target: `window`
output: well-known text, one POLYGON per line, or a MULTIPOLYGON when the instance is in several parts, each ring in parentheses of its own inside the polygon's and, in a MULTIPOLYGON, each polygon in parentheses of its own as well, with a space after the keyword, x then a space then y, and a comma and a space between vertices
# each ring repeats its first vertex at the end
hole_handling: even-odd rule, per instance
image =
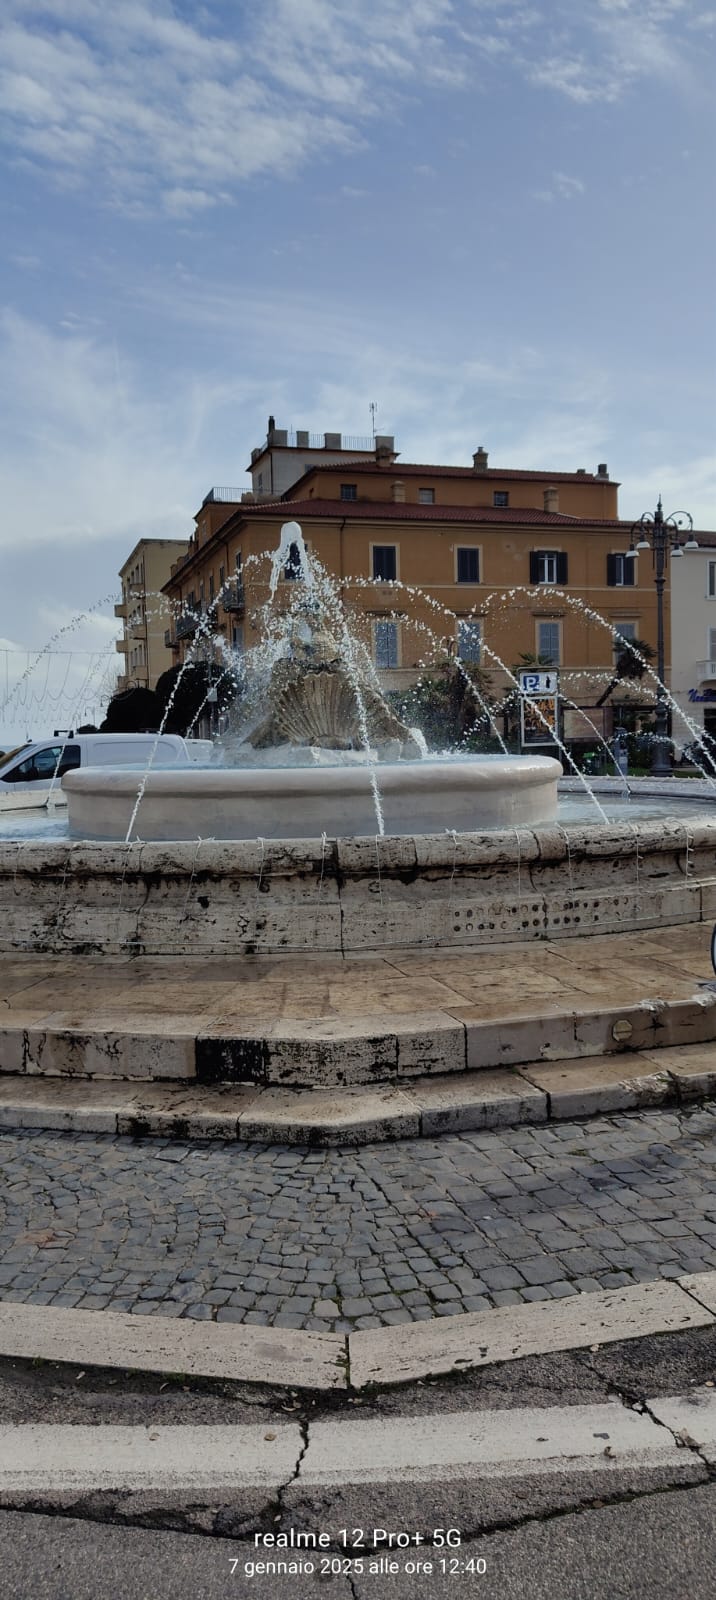
POLYGON ((560 660, 560 623, 556 621, 547 621, 539 620, 537 624, 537 651, 540 661, 545 664, 558 665, 560 660))
POLYGON ((615 660, 622 653, 625 647, 622 641, 628 641, 636 639, 638 635, 638 625, 636 621, 630 620, 615 619, 612 624, 619 638, 614 637, 613 648, 615 660))
POLYGON ((540 550, 530 552, 530 584, 565 584, 568 580, 567 576, 568 570, 567 555, 563 552, 540 550))
POLYGON ((435 504, 435 492, 433 488, 419 488, 418 493, 418 502, 422 504, 435 504))
POLYGON ((289 548, 289 553, 283 571, 283 576, 286 581, 295 581, 300 579, 302 575, 300 550, 296 543, 292 543, 289 548))
POLYGON ((713 662, 716 661, 716 627, 709 627, 709 662, 713 662))
POLYGON ((237 574, 241 573, 242 567, 242 557, 241 550, 237 549, 235 556, 235 570, 237 574))
POLYGON ((240 653, 244 650, 244 630, 242 624, 234 624, 232 627, 232 646, 234 650, 240 653))
POLYGON ((258 477, 258 491, 259 493, 263 492, 263 474, 259 472, 258 477))
POLYGON ((457 583, 479 583, 479 550, 474 547, 458 547, 456 552, 457 558, 456 563, 457 583))
POLYGON ((635 573, 636 561, 623 553, 613 553, 607 555, 607 586, 633 586, 635 581, 635 573))
POLYGON ((499 490, 493 492, 493 506, 499 508, 506 508, 509 504, 509 495, 507 491, 499 490))
POLYGON ((219 570, 219 585, 220 591, 223 590, 224 585, 225 581, 225 567, 222 565, 220 565, 219 570))
POLYGON ((357 500, 357 485, 352 483, 342 483, 340 486, 340 499, 344 501, 353 501, 357 500))
POLYGON ((716 598, 716 560, 709 560, 707 564, 707 598, 716 598))
POLYGON ((398 624, 393 621, 376 621, 374 625, 375 657, 376 667, 380 669, 389 669, 396 668, 398 664, 398 624))
POLYGON ((62 747, 48 747, 35 753, 33 760, 33 766, 32 777, 36 779, 46 778, 51 779, 58 770, 62 752, 62 747))
POLYGON ((397 547, 393 545, 372 545, 372 576, 374 580, 387 581, 395 581, 397 574, 397 547))
POLYGON ((5 775, 4 782, 28 783, 34 781, 46 781, 61 777, 67 771, 80 766, 80 748, 76 745, 46 747, 34 753, 5 775))
POLYGON ((213 601, 215 594, 215 581, 213 571, 209 576, 209 597, 210 601, 213 601))
POLYGON ((459 659, 466 664, 480 665, 481 658, 482 636, 482 625, 480 621, 470 619, 458 622, 457 648, 459 659))

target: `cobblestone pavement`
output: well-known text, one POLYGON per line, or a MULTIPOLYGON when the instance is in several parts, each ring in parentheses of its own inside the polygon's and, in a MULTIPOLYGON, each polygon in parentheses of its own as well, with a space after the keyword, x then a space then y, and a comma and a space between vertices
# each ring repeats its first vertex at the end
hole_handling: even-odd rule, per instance
POLYGON ((332 1331, 411 1321, 713 1269, 716 1260, 716 1106, 690 1111, 653 1111, 576 1123, 367 1147, 344 1152, 276 1147, 199 1145, 29 1131, 3 1135, 0 1192, 0 1299, 332 1331))

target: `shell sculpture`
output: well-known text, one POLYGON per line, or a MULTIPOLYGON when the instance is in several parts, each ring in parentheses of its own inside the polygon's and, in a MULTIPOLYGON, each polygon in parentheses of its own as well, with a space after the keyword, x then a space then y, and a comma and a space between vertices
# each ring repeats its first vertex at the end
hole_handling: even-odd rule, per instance
POLYGON ((349 681, 339 672, 308 672, 285 687, 274 706, 273 723, 279 742, 335 749, 351 748, 355 740, 359 740, 358 710, 355 693, 349 681))
MULTIPOLYGON (((360 748, 364 744, 356 690, 341 665, 332 663, 328 666, 296 670, 295 663, 287 678, 285 664, 275 674, 268 694, 273 706, 270 713, 252 733, 248 741, 256 748, 289 744, 339 750, 360 748)), ((378 745, 391 741, 410 741, 409 731, 391 711, 380 694, 367 684, 361 690, 371 744, 378 745)))

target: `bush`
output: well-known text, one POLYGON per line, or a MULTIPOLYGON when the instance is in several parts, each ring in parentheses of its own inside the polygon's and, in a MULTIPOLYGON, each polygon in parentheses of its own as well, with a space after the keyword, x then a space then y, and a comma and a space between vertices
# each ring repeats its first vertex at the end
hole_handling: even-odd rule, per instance
POLYGON ((495 738, 489 715, 495 710, 489 695, 489 678, 480 667, 473 665, 460 665, 452 658, 431 670, 406 692, 389 695, 392 705, 404 722, 422 732, 430 749, 454 749, 459 747, 469 750, 482 749, 495 738))

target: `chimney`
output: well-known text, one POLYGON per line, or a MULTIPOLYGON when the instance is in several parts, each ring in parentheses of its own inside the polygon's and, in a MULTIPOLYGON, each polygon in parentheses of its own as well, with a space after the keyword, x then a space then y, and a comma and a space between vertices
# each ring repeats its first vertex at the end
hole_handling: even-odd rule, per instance
POLYGON ((488 454, 481 445, 473 455, 473 467, 475 472, 483 472, 487 470, 488 458, 488 454))
POLYGON ((544 489, 544 511, 550 513, 557 513, 559 509, 559 494, 558 489, 554 486, 544 489))
POLYGON ((597 472, 598 476, 605 479, 609 477, 607 462, 598 463, 597 472))
POLYGON ((405 482, 398 481, 394 481, 391 486, 392 494, 392 501, 396 503, 405 503, 406 499, 405 482))

